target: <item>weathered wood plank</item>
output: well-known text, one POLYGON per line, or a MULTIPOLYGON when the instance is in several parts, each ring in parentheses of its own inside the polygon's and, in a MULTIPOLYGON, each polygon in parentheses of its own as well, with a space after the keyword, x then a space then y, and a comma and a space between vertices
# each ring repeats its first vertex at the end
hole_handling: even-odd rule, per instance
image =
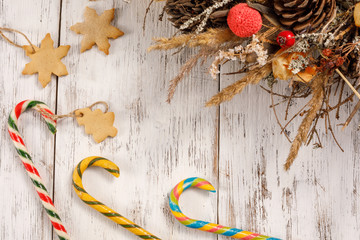
MULTIPOLYGON (((290 144, 283 135, 279 135, 281 129, 276 123, 275 117, 270 107, 272 98, 257 86, 251 86, 240 95, 235 97, 232 101, 221 106, 220 119, 221 125, 220 129, 219 180, 221 189, 219 203, 219 218, 222 223, 286 239, 345 239, 347 235, 359 239, 358 207, 359 197, 356 190, 359 185, 359 153, 358 149, 359 133, 356 129, 359 119, 359 113, 349 128, 344 132, 340 131, 341 127, 333 126, 335 133, 345 150, 345 154, 341 152, 330 136, 321 135, 324 149, 313 150, 311 146, 302 148, 298 157, 289 172, 283 171, 283 165, 288 153, 290 144)), ((238 80, 238 77, 221 78, 221 89, 238 80)), ((287 128, 294 139, 300 121, 296 121, 287 128)), ((284 122, 281 112, 285 111, 286 105, 282 105, 276 108, 280 119, 284 122)), ((346 117, 349 113, 349 108, 344 108, 340 114, 346 117)), ((277 91, 288 86, 283 82, 277 87, 277 91)), ((319 125, 320 131, 325 132, 322 121, 319 125)), ((230 65, 224 71, 235 70, 230 65)), ((300 102, 294 104, 294 108, 302 106, 300 102)))
MULTIPOLYGON (((97 198, 163 239, 228 239, 186 228, 172 218, 167 205, 167 195, 173 186, 183 178, 195 176, 203 177, 214 183, 219 195, 192 190, 184 194, 181 203, 184 212, 192 217, 206 220, 287 239, 360 239, 359 216, 359 150, 360 134, 357 127, 360 117, 358 113, 352 123, 343 133, 338 126, 333 128, 346 153, 340 151, 330 136, 321 135, 325 149, 315 151, 310 147, 302 148, 299 157, 289 172, 284 172, 282 167, 290 145, 281 134, 269 105, 271 101, 269 95, 253 85, 232 101, 221 106, 219 115, 217 108, 203 108, 204 102, 217 92, 219 83, 210 79, 206 69, 198 67, 180 86, 171 105, 165 103, 168 80, 176 74, 179 68, 189 57, 192 52, 187 52, 170 57, 169 53, 146 53, 152 36, 171 36, 174 30, 167 21, 160 22, 156 19, 161 10, 161 4, 153 7, 148 19, 147 28, 144 36, 141 27, 147 4, 141 1, 131 1, 131 5, 120 1, 99 1, 95 2, 63 0, 60 38, 62 44, 73 45, 64 61, 71 75, 59 79, 58 96, 58 113, 66 113, 99 100, 109 101, 111 109, 116 113, 116 125, 119 130, 118 136, 97 145, 72 118, 59 121, 59 131, 56 138, 56 165, 54 170, 54 140, 37 114, 25 114, 21 120, 21 131, 39 169, 52 193, 52 174, 55 169, 55 203, 73 239, 137 239, 132 235, 83 204, 74 193, 71 186, 71 177, 73 169, 82 158, 93 155, 102 155, 117 163, 121 170, 121 178, 115 179, 103 170, 89 169, 84 177, 85 188, 97 198), (81 37, 70 31, 69 26, 81 21, 85 6, 95 7, 99 12, 114 7, 117 13, 114 22, 127 35, 111 42, 110 56, 106 56, 95 48, 83 54, 79 53, 81 37)), ((5 206, 0 217, 0 239, 51 239, 51 227, 8 137, 5 121, 1 128, 0 173, 0 202, 5 206)), ((21 71, 28 60, 22 51, 0 40, 3 56, 0 60, 2 72, 0 87, 1 112, 5 119, 15 104, 24 99, 35 98, 47 102, 54 109, 56 100, 56 81, 51 82, 44 91, 34 76, 22 76, 21 71)), ((18 1, 0 0, 0 16, 2 25, 18 29, 26 33, 34 43, 39 43, 47 32, 51 33, 56 43, 58 38, 60 1, 18 1)), ((235 81, 236 77, 222 78, 220 88, 224 87, 235 81)), ((293 137, 296 132, 299 120, 287 128, 293 137)), ((341 114, 345 116, 351 109, 347 105, 341 114)), ((282 112, 285 107, 278 107, 278 112, 282 112)), ((15 38, 25 44, 20 37, 15 38)))
MULTIPOLYGON (((1 51, 0 66, 1 71, 0 82, 0 111, 2 115, 2 120, 0 136, 0 192, 1 190, 0 201, 2 208, 0 219, 0 239, 51 239, 51 225, 42 207, 32 184, 28 177, 8 135, 7 128, 7 116, 19 101, 30 99, 37 99, 48 103, 50 107, 55 107, 56 89, 56 77, 44 90, 37 79, 37 75, 25 76, 21 74, 24 67, 30 60, 24 53, 22 49, 17 48, 9 44, 0 37, 0 47, 1 51)), ((46 33, 50 33, 57 43, 59 22, 59 0, 42 1, 0 0, 0 26, 13 28, 23 32, 36 44, 40 43, 46 33)), ((51 193, 53 184, 54 139, 38 113, 30 112, 23 115, 19 121, 20 129, 29 150, 33 155, 33 160, 51 193)), ((11 39, 15 39, 17 43, 26 44, 25 40, 18 35, 7 34, 11 39)))
MULTIPOLYGON (((204 69, 197 68, 194 74, 181 85, 172 105, 165 103, 168 81, 173 77, 190 53, 185 53, 169 58, 167 53, 146 53, 153 36, 172 35, 174 30, 168 23, 157 21, 162 5, 155 5, 147 19, 147 32, 143 35, 142 24, 147 2, 133 1, 129 4, 119 1, 104 1, 92 2, 82 1, 63 1, 61 43, 74 43, 66 63, 71 66, 71 74, 59 83, 59 94, 58 105, 59 113, 65 113, 79 107, 86 106, 98 100, 108 101, 112 110, 116 113, 115 123, 119 130, 118 136, 98 145, 72 120, 62 120, 56 143, 56 201, 68 224, 71 236, 75 239, 134 239, 137 238, 83 204, 74 193, 71 186, 71 173, 78 162, 83 158, 93 155, 103 155, 118 164, 121 170, 120 179, 115 179, 106 172, 98 170, 89 170, 84 177, 85 186, 91 194, 146 229, 164 239, 217 239, 215 236, 186 228, 176 221, 170 213, 167 202, 167 195, 176 183, 187 177, 196 176, 205 177, 217 185, 217 159, 213 150, 217 137, 216 127, 218 122, 215 110, 201 107, 205 100, 217 91, 218 83, 205 80, 204 69), (116 17, 113 23, 125 32, 125 36, 111 42, 110 55, 106 56, 95 47, 82 54, 78 53, 81 36, 69 31, 70 26, 81 21, 85 6, 92 6, 100 13, 106 9, 116 7, 116 17)), ((217 196, 192 190, 184 195, 182 203, 184 210, 197 217, 215 221, 217 213, 217 196)))

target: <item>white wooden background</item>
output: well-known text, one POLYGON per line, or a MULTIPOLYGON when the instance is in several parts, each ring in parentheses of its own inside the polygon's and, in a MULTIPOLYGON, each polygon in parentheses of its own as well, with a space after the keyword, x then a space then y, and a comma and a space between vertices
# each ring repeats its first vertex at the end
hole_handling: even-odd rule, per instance
MULTIPOLYGON (((0 39, 0 112, 2 116, 0 146, 0 238, 5 240, 32 239, 57 239, 8 136, 6 120, 12 108, 23 99, 36 99, 46 102, 61 115, 99 100, 109 101, 111 109, 116 113, 116 126, 119 130, 118 136, 97 145, 72 118, 59 121, 58 132, 54 138, 36 112, 25 113, 20 119, 20 129, 50 192, 72 239, 138 239, 131 234, 82 203, 72 189, 71 181, 72 171, 79 161, 88 156, 99 155, 114 161, 121 168, 121 177, 116 179, 102 169, 91 169, 86 172, 83 181, 88 192, 122 214, 163 239, 227 239, 184 227, 172 217, 167 204, 167 196, 172 187, 182 179, 194 176, 206 178, 218 189, 216 195, 200 191, 187 191, 182 198, 181 207, 188 216, 287 239, 360 239, 360 155, 359 151, 360 135, 357 129, 360 118, 358 113, 352 124, 343 132, 334 125, 335 131, 346 153, 341 153, 330 136, 321 135, 325 147, 321 150, 313 150, 311 146, 302 149, 298 158, 288 173, 282 167, 290 145, 280 131, 269 105, 271 97, 258 87, 250 87, 240 96, 218 108, 203 108, 204 102, 220 89, 235 81, 239 77, 221 77, 219 81, 211 80, 205 68, 198 67, 180 86, 171 105, 165 103, 168 83, 191 53, 189 51, 173 56, 167 53, 146 52, 153 36, 171 36, 174 30, 167 21, 159 22, 157 18, 162 8, 161 4, 154 5, 147 21, 147 30, 143 36, 142 23, 148 1, 133 0, 130 5, 120 0, 103 0, 92 2, 85 0, 0 0, 0 25, 21 30, 36 44, 49 32, 57 44, 72 45, 69 54, 63 60, 70 74, 53 81, 43 90, 35 76, 22 76, 21 72, 28 59, 22 50, 14 47, 0 39), (96 49, 79 54, 81 37, 69 30, 70 26, 81 21, 85 6, 94 7, 99 13, 110 8, 116 8, 115 25, 125 32, 125 36, 111 42, 110 56, 106 56, 96 49)), ((298 121, 288 128, 294 138, 298 121)), ((345 117, 351 110, 347 104, 342 112, 345 117)), ((21 37, 15 37, 16 41, 25 43, 21 37)))

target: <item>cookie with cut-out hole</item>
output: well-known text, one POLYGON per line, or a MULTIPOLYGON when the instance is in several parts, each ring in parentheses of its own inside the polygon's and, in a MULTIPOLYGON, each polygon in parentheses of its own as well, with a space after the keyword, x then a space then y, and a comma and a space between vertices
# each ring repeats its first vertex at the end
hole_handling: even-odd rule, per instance
POLYGON ((118 130, 113 126, 115 118, 114 112, 109 112, 103 113, 100 109, 96 109, 93 111, 89 108, 84 108, 75 111, 77 121, 80 126, 85 126, 85 133, 92 135, 94 140, 98 143, 102 142, 108 137, 116 137, 118 130))

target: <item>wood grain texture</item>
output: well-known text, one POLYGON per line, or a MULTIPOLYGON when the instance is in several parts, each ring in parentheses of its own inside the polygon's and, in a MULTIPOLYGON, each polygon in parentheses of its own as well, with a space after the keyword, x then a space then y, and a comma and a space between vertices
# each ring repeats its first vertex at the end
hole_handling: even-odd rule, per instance
MULTIPOLYGON (((37 114, 26 113, 20 120, 21 132, 50 191, 54 193, 55 203, 72 239, 137 239, 136 237, 82 203, 72 189, 71 178, 74 167, 85 157, 99 155, 114 161, 120 168, 120 176, 118 180, 102 169, 87 169, 83 179, 86 190, 93 196, 162 239, 180 240, 187 239, 207 240, 227 238, 186 228, 175 220, 168 209, 167 198, 172 187, 184 178, 196 176, 208 179, 219 190, 214 194, 189 189, 182 197, 181 204, 184 213, 191 217, 292 240, 307 239, 360 239, 359 197, 360 179, 359 147, 360 135, 356 128, 360 118, 358 113, 352 123, 344 132, 334 125, 335 132, 345 151, 341 153, 330 136, 321 135, 325 149, 312 150, 311 146, 303 148, 289 172, 284 172, 283 167, 290 145, 280 131, 270 107, 270 96, 255 85, 250 87, 232 101, 217 108, 205 108, 203 103, 220 89, 234 82, 238 77, 222 77, 217 81, 211 80, 205 67, 197 67, 179 86, 171 105, 165 103, 169 79, 175 76, 180 67, 193 52, 189 51, 172 56, 165 52, 146 52, 153 36, 172 36, 175 30, 168 21, 158 22, 163 4, 155 4, 149 14, 145 34, 142 30, 142 23, 148 1, 112 1, 62 0, 40 1, 0 0, 0 17, 2 25, 20 30, 27 34, 34 43, 38 43, 48 31, 64 45, 71 44, 70 54, 62 60, 68 68, 69 75, 52 81, 47 88, 42 89, 35 76, 22 76, 21 71, 28 60, 22 51, 0 40, 2 74, 0 84, 0 111, 4 117, 1 127, 0 174, 0 203, 4 206, 0 219, 0 239, 57 239, 52 233, 50 224, 15 152, 6 130, 6 117, 17 102, 28 98, 42 100, 62 115, 101 100, 109 102, 111 111, 116 113, 115 125, 119 131, 118 136, 97 145, 72 118, 59 120, 57 136, 53 138, 37 114), (84 21, 82 16, 86 6, 94 7, 99 13, 107 9, 116 8, 114 25, 126 33, 123 37, 110 41, 111 45, 109 57, 95 47, 80 55, 80 42, 82 37, 69 30, 70 25, 84 21)), ((299 120, 287 128, 293 138, 296 132, 299 120)), ((348 104, 343 110, 343 115, 349 114, 351 108, 348 104)), ((228 65, 223 72, 234 70, 236 66, 228 65)), ((286 89, 286 82, 277 87, 286 89)), ((278 106, 279 113, 286 106, 278 106)), ((25 42, 17 36, 16 41, 25 42)), ((294 107, 302 106, 300 101, 294 107)))
MULTIPOLYGON (((341 152, 330 135, 325 135, 324 122, 320 122, 319 127, 324 148, 314 150, 311 145, 301 149, 298 157, 288 173, 283 168, 290 146, 284 135, 279 134, 281 130, 277 123, 271 107, 271 96, 257 86, 251 86, 240 95, 235 97, 232 102, 223 104, 220 109, 220 130, 219 179, 221 191, 219 201, 219 221, 229 225, 287 239, 299 240, 304 239, 360 239, 360 231, 357 225, 359 196, 357 192, 359 168, 359 155, 358 146, 360 134, 357 130, 357 125, 359 121, 359 113, 349 129, 348 127, 343 133, 340 126, 336 126, 333 122, 333 129, 345 152, 341 152)), ((297 119, 287 128, 293 140, 301 119, 297 119)), ((225 87, 234 82, 239 77, 222 77, 221 82, 221 88, 225 87)), ((276 108, 280 119, 285 124, 283 113, 287 104, 283 104, 276 108)), ((294 102, 292 108, 294 113, 305 104, 306 100, 294 102)), ((350 110, 350 104, 342 110, 341 115, 345 117, 336 123, 343 123, 350 110)), ((280 92, 287 88, 287 83, 281 81, 274 90, 280 92)), ((236 67, 229 65, 224 68, 222 72, 235 71, 236 67)), ((266 82, 261 83, 267 88, 266 82)), ((287 89, 288 95, 291 89, 287 89)))
MULTIPOLYGON (((120 168, 120 179, 115 179, 105 171, 89 170, 84 177, 84 183, 89 193, 131 220, 163 239, 190 239, 194 234, 201 239, 216 239, 216 237, 202 234, 186 229, 173 219, 167 206, 167 195, 172 187, 184 178, 199 175, 207 178, 216 184, 217 180, 217 171, 214 160, 213 144, 217 135, 215 130, 217 125, 216 110, 202 108, 204 98, 217 92, 217 82, 208 84, 205 80, 204 70, 198 69, 179 90, 177 97, 172 105, 165 103, 168 78, 174 76, 189 53, 179 55, 171 59, 160 53, 150 53, 146 51, 154 35, 173 34, 173 29, 166 23, 156 21, 161 8, 157 8, 148 16, 147 31, 143 36, 142 24, 147 2, 134 1, 130 4, 126 4, 121 1, 106 1, 90 2, 84 1, 63 1, 61 44, 72 42, 74 46, 70 51, 67 64, 72 67, 73 73, 63 79, 59 87, 58 110, 64 113, 80 106, 86 106, 98 100, 109 101, 111 110, 116 113, 115 125, 119 128, 118 136, 113 139, 108 139, 101 144, 95 144, 91 137, 84 134, 84 129, 77 126, 73 120, 65 120, 60 128, 65 127, 57 134, 56 145, 56 169, 55 200, 61 212, 65 212, 70 234, 75 239, 135 239, 137 238, 82 203, 73 192, 71 185, 71 172, 82 158, 93 155, 100 155, 114 161, 120 168), (94 7, 99 13, 110 8, 116 7, 116 17, 112 23, 126 33, 124 36, 111 41, 110 55, 106 56, 95 47, 89 51, 79 55, 81 37, 68 30, 70 26, 82 20, 82 16, 85 6, 94 7), (163 32, 167 29, 172 32, 163 32)), ((200 194, 201 199, 198 203, 190 204, 187 209, 195 214, 197 209, 203 207, 211 210, 202 215, 198 217, 216 221, 217 203, 216 195, 210 198, 207 194, 194 192, 190 200, 200 194)))
MULTIPOLYGON (((0 239, 51 239, 51 225, 41 205, 37 195, 14 148, 7 131, 7 117, 18 102, 28 99, 34 99, 46 102, 51 108, 55 108, 56 92, 56 78, 54 77, 47 88, 43 89, 37 79, 37 75, 22 76, 21 72, 30 59, 26 57, 23 50, 15 47, 0 39, 1 58, 0 63, 1 74, 0 79, 0 109, 1 117, 0 158, 0 202, 2 209, 0 219, 0 239)), ((56 0, 29 1, 13 0, 0 0, 0 18, 1 26, 14 28, 23 32, 29 37, 34 44, 38 44, 49 32, 57 43, 58 34, 60 1, 56 0)), ((54 136, 48 131, 39 114, 33 111, 29 111, 21 116, 19 121, 20 131, 23 135, 25 143, 32 154, 33 159, 50 193, 53 193, 54 147, 54 136)), ((15 39, 16 43, 26 44, 25 40, 19 35, 7 34, 10 38, 15 39)))

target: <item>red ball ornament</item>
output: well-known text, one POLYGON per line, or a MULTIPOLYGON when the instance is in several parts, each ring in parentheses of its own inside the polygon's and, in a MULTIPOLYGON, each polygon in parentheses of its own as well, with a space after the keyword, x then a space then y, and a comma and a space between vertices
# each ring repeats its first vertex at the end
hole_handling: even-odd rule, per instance
POLYGON ((262 20, 261 15, 258 11, 254 9, 249 7, 246 3, 240 3, 231 8, 228 14, 227 18, 227 22, 230 29, 234 34, 240 37, 249 37, 256 33, 261 29, 262 25, 262 20))
POLYGON ((294 45, 296 40, 295 41, 295 36, 293 32, 289 31, 283 31, 281 32, 280 32, 277 38, 277 41, 281 48, 286 48, 290 47, 294 45))

